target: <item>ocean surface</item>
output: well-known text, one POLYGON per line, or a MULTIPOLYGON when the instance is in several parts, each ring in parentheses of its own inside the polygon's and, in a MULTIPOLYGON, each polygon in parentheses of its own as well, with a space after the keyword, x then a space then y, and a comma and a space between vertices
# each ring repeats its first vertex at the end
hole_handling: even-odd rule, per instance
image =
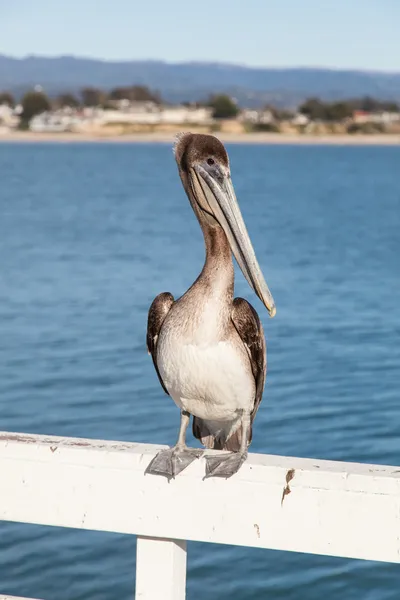
MULTIPOLYGON (((145 347, 147 310, 153 298, 162 290, 180 296, 198 276, 205 254, 200 229, 182 189, 169 144, 6 144, 0 145, 0 409, 2 430, 168 444, 176 441, 179 413, 172 400, 163 393, 145 347)), ((347 147, 230 145, 229 149, 234 186, 258 257, 277 305, 277 316, 271 320, 238 271, 236 293, 250 300, 262 318, 267 337, 269 369, 264 397, 255 422, 252 451, 293 456, 400 465, 400 147, 347 147)), ((400 569, 394 565, 226 546, 189 543, 188 600, 273 600, 399 600, 400 569)), ((128 600, 134 596, 135 537, 1 522, 0 527, 0 592, 49 600, 128 600)))

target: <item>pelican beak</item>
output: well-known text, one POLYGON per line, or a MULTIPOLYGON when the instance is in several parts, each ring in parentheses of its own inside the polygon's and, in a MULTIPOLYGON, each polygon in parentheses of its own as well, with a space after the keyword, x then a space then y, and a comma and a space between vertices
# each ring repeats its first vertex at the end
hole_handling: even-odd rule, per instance
POLYGON ((270 317, 274 317, 276 313, 275 303, 260 268, 238 204, 228 169, 217 164, 211 168, 206 164, 196 164, 190 171, 190 179, 193 193, 200 208, 214 217, 223 229, 229 241, 233 253, 245 277, 249 284, 268 310, 270 317))

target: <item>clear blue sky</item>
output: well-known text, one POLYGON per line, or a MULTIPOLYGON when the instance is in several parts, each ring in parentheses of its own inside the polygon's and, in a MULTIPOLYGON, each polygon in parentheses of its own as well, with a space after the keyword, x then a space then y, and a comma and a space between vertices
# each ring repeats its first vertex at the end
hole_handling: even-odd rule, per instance
POLYGON ((30 54, 51 55, 71 54, 115 60, 156 58, 171 61, 204 60, 268 66, 322 66, 379 70, 400 71, 400 0, 213 0, 209 1, 151 0, 0 0, 0 53, 17 56, 30 54))

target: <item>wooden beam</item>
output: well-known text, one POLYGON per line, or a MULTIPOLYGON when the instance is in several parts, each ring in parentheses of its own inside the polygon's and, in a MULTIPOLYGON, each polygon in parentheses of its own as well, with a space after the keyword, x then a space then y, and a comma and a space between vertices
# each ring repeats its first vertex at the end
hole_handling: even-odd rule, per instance
POLYGON ((136 587, 135 600, 186 600, 186 574, 187 554, 185 541, 167 540, 158 538, 138 537, 137 541, 136 580, 136 587))
POLYGON ((6 433, 0 433, 0 468, 2 487, 0 498, 0 519, 4 520, 135 534, 140 536, 230 544, 400 563, 400 467, 333 462, 276 456, 251 454, 237 475, 228 480, 214 479, 203 480, 205 468, 204 459, 197 461, 170 483, 164 478, 144 474, 145 468, 160 447, 148 445, 6 433))

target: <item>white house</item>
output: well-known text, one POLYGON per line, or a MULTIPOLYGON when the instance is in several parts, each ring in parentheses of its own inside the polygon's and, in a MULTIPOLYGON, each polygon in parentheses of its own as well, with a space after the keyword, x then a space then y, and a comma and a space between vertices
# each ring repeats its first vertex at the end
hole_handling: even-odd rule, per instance
POLYGON ((309 118, 305 115, 301 113, 296 113, 293 117, 291 121, 292 124, 298 126, 304 126, 308 124, 309 122, 309 118))
POLYGON ((56 112, 54 113, 46 112, 32 118, 29 124, 29 129, 33 132, 39 133, 50 132, 64 132, 73 130, 80 125, 82 119, 77 114, 68 114, 56 112))
POLYGON ((198 108, 182 106, 159 106, 151 102, 123 104, 121 100, 118 110, 103 110, 98 116, 99 121, 103 124, 121 122, 129 124, 141 124, 145 125, 168 124, 181 124, 185 123, 200 124, 208 124, 212 122, 212 109, 203 107, 198 108))
POLYGON ((32 118, 29 127, 32 132, 57 132, 84 129, 88 126, 101 126, 120 123, 129 124, 155 125, 162 124, 212 124, 212 110, 204 107, 168 106, 159 106, 151 102, 135 103, 127 103, 120 101, 118 109, 105 109, 98 107, 87 107, 81 110, 67 107, 56 111, 43 113, 32 118))
POLYGON ((17 109, 12 108, 6 104, 0 104, 0 125, 6 130, 11 129, 17 127, 19 123, 19 118, 17 109))
POLYGON ((400 112, 391 112, 387 111, 375 112, 368 112, 366 111, 358 110, 353 112, 353 121, 360 124, 365 123, 376 123, 380 124, 387 125, 400 122, 400 112))
POLYGON ((272 111, 268 109, 266 110, 259 110, 245 109, 240 113, 239 119, 243 122, 247 122, 255 124, 269 124, 273 123, 275 119, 272 111))

